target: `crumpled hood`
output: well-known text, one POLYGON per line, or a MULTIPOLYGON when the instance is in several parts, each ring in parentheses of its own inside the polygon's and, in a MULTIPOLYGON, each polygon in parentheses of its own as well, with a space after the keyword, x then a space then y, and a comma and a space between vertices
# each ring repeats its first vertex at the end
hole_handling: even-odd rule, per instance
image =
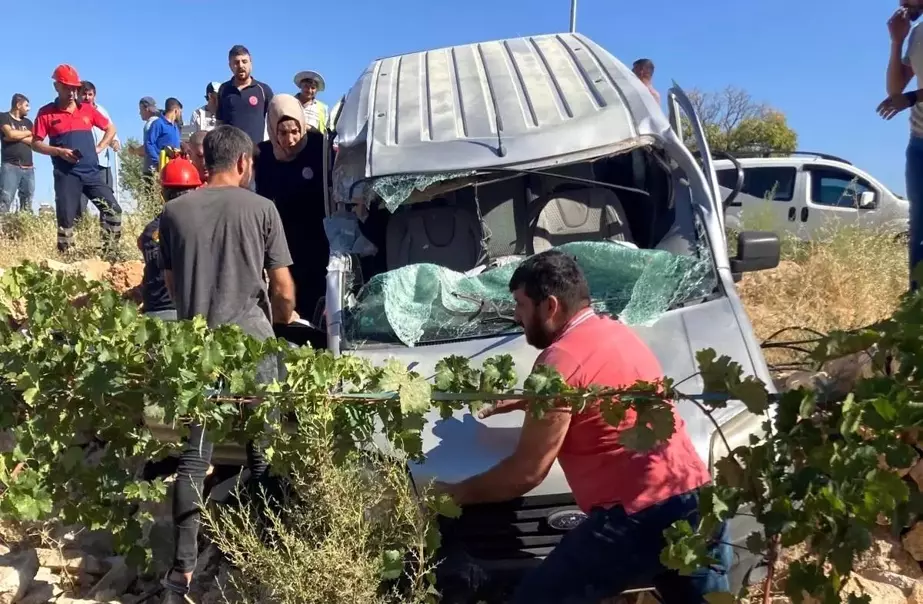
MULTIPOLYGON (((457 411, 453 417, 443 420, 436 411, 430 414, 423 435, 423 450, 427 458, 423 463, 410 465, 416 484, 423 484, 432 479, 455 482, 487 470, 512 452, 517 444, 524 413, 514 412, 479 420, 466 411, 457 411)), ((746 372, 767 379, 765 366, 759 356, 756 371, 742 331, 728 299, 722 298, 666 313, 653 325, 634 328, 659 358, 666 375, 678 381, 688 378, 697 371, 696 351, 712 347, 719 355, 728 355, 740 364, 746 372)), ((390 357, 398 359, 427 378, 433 378, 437 361, 451 355, 466 356, 475 367, 491 356, 511 354, 521 381, 527 376, 538 354, 521 334, 407 348, 402 346, 379 347, 349 351, 379 363, 390 357)), ((694 444, 701 457, 707 462, 714 427, 708 418, 690 402, 680 402, 679 409, 694 444)), ((569 488, 559 466, 556 462, 545 481, 530 493, 534 495, 568 492, 569 488)), ((745 409, 740 402, 732 402, 728 407, 714 414, 720 425, 745 409)), ((695 377, 684 382, 679 390, 691 394, 702 392, 702 379, 695 377)))

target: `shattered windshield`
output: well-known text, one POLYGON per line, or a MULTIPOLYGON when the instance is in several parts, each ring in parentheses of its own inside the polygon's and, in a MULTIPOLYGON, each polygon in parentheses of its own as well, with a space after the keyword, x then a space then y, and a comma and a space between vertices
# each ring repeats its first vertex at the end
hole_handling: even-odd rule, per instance
MULTIPOLYGON (((344 319, 345 335, 354 346, 365 342, 400 343, 409 346, 435 342, 518 332, 520 328, 513 322, 514 300, 508 288, 510 277, 524 257, 513 257, 501 265, 460 273, 432 264, 414 264, 376 275, 361 288, 354 303, 346 310, 344 319)), ((600 312, 614 316, 631 325, 651 324, 668 310, 683 302, 705 296, 717 285, 708 252, 687 256, 676 255, 666 251, 642 249, 619 242, 587 242, 567 243, 556 248, 576 257, 587 278, 593 306, 600 312)))

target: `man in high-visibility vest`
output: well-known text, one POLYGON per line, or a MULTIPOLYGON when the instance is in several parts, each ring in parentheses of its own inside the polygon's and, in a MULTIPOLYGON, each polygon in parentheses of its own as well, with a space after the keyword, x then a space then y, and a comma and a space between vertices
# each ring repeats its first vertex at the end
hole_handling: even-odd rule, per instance
POLYGON ((294 96, 302 103, 306 126, 325 133, 328 126, 329 110, 326 104, 316 98, 317 93, 325 91, 325 83, 323 78, 317 71, 308 70, 297 73, 293 79, 300 92, 294 96))

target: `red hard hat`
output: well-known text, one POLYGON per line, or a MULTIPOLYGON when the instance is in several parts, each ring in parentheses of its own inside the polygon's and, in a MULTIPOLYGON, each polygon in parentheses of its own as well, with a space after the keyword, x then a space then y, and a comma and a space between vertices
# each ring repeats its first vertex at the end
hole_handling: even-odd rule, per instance
POLYGON ((75 68, 67 64, 60 64, 54 71, 52 76, 53 80, 67 86, 76 87, 81 87, 81 81, 75 68))
POLYGON ((177 157, 166 163, 161 172, 161 185, 164 187, 172 187, 191 188, 201 186, 202 182, 197 169, 191 161, 183 157, 177 157))

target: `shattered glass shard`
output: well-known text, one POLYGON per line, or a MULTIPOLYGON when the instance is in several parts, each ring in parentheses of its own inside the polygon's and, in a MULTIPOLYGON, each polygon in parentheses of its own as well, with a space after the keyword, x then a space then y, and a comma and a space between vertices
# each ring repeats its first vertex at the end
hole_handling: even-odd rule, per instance
POLYGON ((405 174, 379 177, 372 182, 371 189, 383 200, 384 206, 393 213, 400 205, 408 200, 415 191, 423 191, 433 184, 470 175, 472 171, 463 171, 459 172, 447 172, 431 174, 405 174))

